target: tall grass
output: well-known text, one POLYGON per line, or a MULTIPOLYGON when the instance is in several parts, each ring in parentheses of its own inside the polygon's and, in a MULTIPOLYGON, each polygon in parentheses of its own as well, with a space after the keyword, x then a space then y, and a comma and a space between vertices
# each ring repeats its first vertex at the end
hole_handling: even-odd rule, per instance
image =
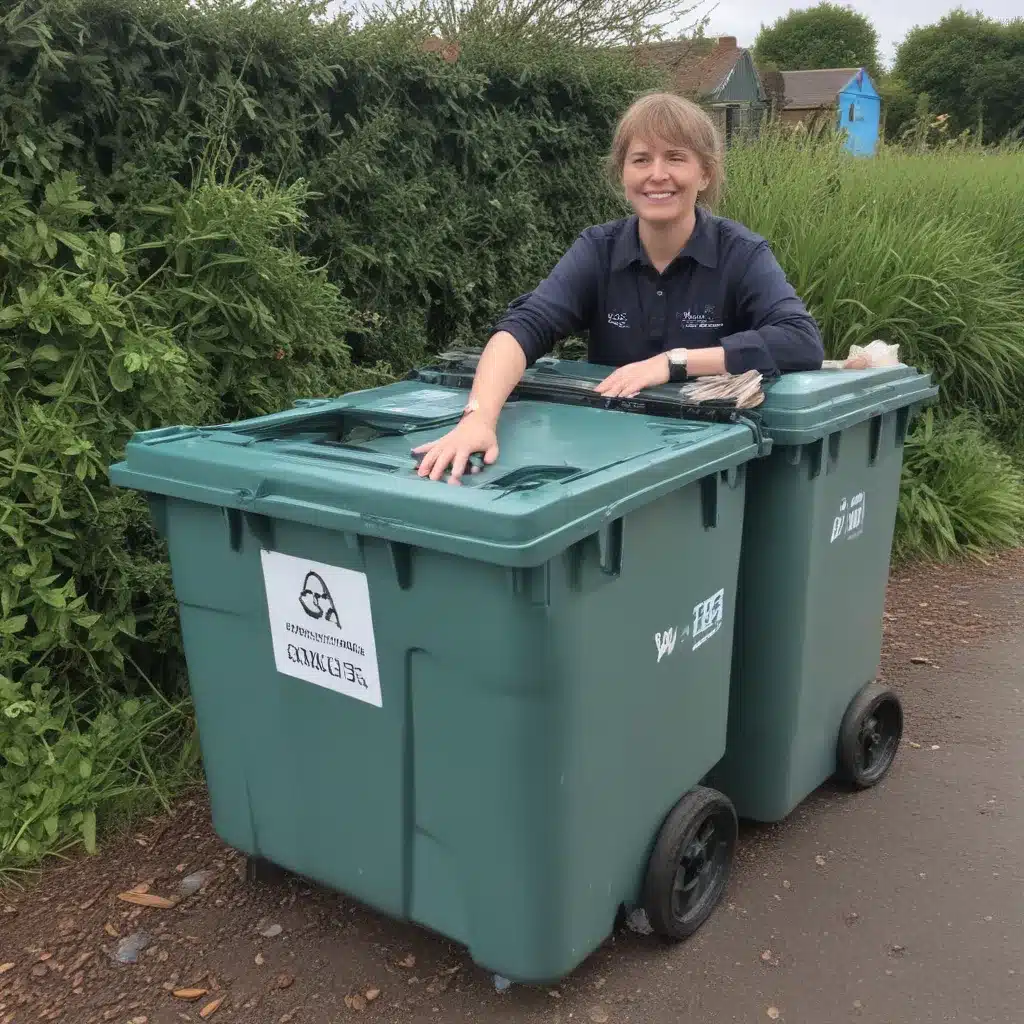
POLYGON ((1024 153, 956 149, 920 154, 886 149, 873 160, 853 159, 836 142, 797 136, 778 128, 729 152, 729 184, 723 211, 769 239, 793 283, 821 324, 831 355, 845 354, 851 344, 881 338, 900 345, 902 358, 932 371, 942 386, 943 406, 1004 412, 1024 395, 1024 153))
POLYGON ((793 284, 820 322, 830 356, 844 356, 850 345, 879 338, 899 345, 902 360, 933 372, 941 387, 940 410, 920 423, 908 444, 896 543, 897 555, 945 558, 1024 542, 1024 495, 1019 467, 1024 466, 1024 149, 1007 147, 995 151, 959 145, 921 153, 885 148, 873 159, 852 159, 837 141, 774 128, 729 150, 729 183, 722 211, 768 238, 793 284))

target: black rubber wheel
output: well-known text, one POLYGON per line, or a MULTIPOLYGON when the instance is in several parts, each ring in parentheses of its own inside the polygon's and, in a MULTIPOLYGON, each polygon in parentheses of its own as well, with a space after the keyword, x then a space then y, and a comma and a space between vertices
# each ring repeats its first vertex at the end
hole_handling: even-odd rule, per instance
POLYGON ((246 860, 245 878, 247 883, 278 884, 286 880, 288 874, 286 870, 273 862, 260 857, 248 856, 246 860))
POLYGON ((858 789, 870 788, 880 782, 888 772, 896 757, 903 730, 903 713, 901 703, 894 691, 874 681, 867 685, 857 694, 845 713, 840 731, 838 745, 838 773, 841 780, 858 789))
POLYGON ((726 888, 735 850, 738 829, 736 812, 730 800, 720 792, 706 787, 697 787, 682 797, 665 820, 648 863, 643 905, 655 934, 674 941, 679 941, 692 936, 711 914, 726 888))

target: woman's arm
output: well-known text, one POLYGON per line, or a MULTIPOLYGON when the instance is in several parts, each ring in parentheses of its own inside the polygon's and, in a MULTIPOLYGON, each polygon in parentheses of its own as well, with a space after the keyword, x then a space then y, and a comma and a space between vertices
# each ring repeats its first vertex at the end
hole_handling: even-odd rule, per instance
POLYGON ((750 253, 745 270, 736 284, 735 303, 738 319, 747 325, 745 329, 722 339, 726 372, 736 374, 755 369, 769 375, 781 372, 820 369, 824 356, 824 349, 818 325, 794 290, 767 243, 762 241, 750 253))
POLYGON ((584 231, 536 289, 514 300, 495 328, 479 361, 464 417, 456 427, 437 440, 414 450, 414 454, 423 456, 417 473, 437 481, 451 465, 450 483, 458 483, 472 454, 482 451, 485 464, 492 464, 500 454, 495 429, 504 405, 528 366, 551 349, 557 341, 584 328, 589 322, 595 296, 600 267, 596 238, 584 231))

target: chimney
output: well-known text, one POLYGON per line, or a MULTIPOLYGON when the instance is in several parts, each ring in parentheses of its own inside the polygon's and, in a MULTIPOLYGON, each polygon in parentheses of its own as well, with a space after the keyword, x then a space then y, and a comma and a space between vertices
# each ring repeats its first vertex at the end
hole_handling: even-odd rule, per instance
POLYGON ((738 47, 737 37, 727 36, 718 37, 718 44, 720 48, 737 49, 738 47))

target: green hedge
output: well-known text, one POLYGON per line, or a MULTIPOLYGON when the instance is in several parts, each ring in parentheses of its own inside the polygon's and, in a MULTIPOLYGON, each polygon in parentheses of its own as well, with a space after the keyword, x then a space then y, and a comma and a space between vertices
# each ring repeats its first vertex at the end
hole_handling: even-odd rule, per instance
POLYGON ((95 843, 97 815, 161 798, 195 775, 195 745, 182 745, 190 724, 176 611, 165 554, 140 496, 110 488, 106 473, 133 430, 163 424, 220 422, 281 409, 299 396, 337 393, 386 379, 435 349, 480 335, 514 292, 529 288, 583 225, 613 214, 618 200, 601 181, 600 168, 614 119, 646 81, 616 58, 478 46, 450 64, 399 27, 348 33, 343 24, 314 25, 305 5, 186 4, 183 0, 50 0, 18 4, 0 17, 0 600, 0 875, 74 842, 95 843))
POLYGON ((320 197, 312 207, 302 250, 323 263, 352 306, 376 318, 345 334, 358 362, 386 360, 398 370, 459 339, 478 338, 513 293, 530 288, 582 226, 614 215, 619 203, 597 173, 616 119, 631 97, 655 80, 614 55, 467 43, 455 63, 422 49, 421 41, 399 26, 350 33, 345 23, 315 24, 304 5, 213 3, 191 6, 179 0, 29 0, 4 17, 0 27, 0 144, 19 150, 40 181, 51 165, 76 170, 112 229, 129 230, 137 204, 173 180, 187 186, 199 156, 212 150, 249 168, 255 160, 270 180, 303 178, 320 197))

